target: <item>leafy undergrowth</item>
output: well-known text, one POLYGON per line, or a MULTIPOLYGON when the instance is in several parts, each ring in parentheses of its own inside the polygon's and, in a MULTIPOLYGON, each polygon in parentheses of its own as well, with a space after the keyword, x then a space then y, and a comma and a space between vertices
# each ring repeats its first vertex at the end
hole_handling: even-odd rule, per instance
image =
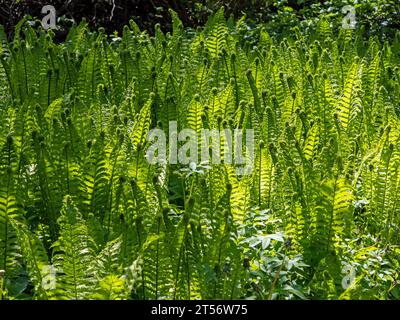
POLYGON ((140 31, 133 21, 119 37, 106 35, 103 30, 91 32, 84 23, 73 27, 64 43, 54 44, 51 32, 33 29, 24 19, 18 26, 12 43, 0 31, 0 286, 0 295, 6 299, 400 299, 399 275, 400 263, 400 118, 400 32, 391 42, 381 43, 373 37, 366 41, 354 30, 342 30, 337 34, 332 32, 326 19, 321 19, 317 29, 303 36, 295 27, 292 34, 279 42, 260 27, 249 31, 242 20, 225 22, 222 9, 200 30, 185 29, 172 11, 173 33, 163 34, 157 25, 154 38, 140 31), (170 121, 177 121, 179 128, 216 129, 253 128, 256 139, 254 169, 251 174, 237 176, 235 164, 193 165, 151 164, 145 159, 148 130, 158 127, 168 132, 170 121))

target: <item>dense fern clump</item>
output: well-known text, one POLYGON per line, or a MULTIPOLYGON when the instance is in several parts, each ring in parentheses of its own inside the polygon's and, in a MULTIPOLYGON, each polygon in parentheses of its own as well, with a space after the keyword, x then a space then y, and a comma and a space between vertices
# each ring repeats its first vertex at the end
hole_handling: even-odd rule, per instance
POLYGON ((186 29, 172 10, 173 32, 164 34, 157 24, 154 37, 141 31, 134 22, 125 27, 122 36, 108 36, 102 29, 92 33, 84 22, 73 27, 64 43, 53 43, 52 31, 34 30, 25 19, 19 23, 11 42, 0 29, 0 295, 3 299, 375 299, 400 299, 399 274, 400 262, 400 33, 390 42, 381 43, 373 37, 366 41, 354 30, 331 31, 325 18, 316 30, 305 35, 295 28, 290 37, 278 41, 261 28, 249 31, 243 20, 226 20, 221 9, 199 30, 186 29), (150 164, 145 157, 148 130, 159 128, 168 133, 170 121, 176 121, 178 129, 254 129, 256 139, 254 169, 251 174, 237 175, 234 164, 150 164))

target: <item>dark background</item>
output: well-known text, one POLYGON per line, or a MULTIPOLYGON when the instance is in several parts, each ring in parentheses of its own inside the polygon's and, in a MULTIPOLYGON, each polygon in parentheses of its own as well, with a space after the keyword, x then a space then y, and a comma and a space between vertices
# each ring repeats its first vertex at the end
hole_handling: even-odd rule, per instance
MULTIPOLYGON (((84 16, 93 30, 101 26, 110 33, 118 31, 132 19, 142 28, 152 32, 156 23, 160 23, 164 32, 171 29, 171 19, 168 8, 175 10, 185 26, 190 27, 202 26, 210 15, 221 7, 225 7, 226 16, 234 15, 237 19, 245 13, 250 22, 265 22, 278 23, 282 25, 294 25, 305 19, 312 19, 324 13, 342 15, 341 10, 345 4, 353 2, 349 0, 328 0, 322 1, 302 0, 169 0, 18 0, 0 0, 0 24, 4 26, 7 34, 11 35, 14 27, 26 14, 42 19, 41 9, 45 5, 52 4, 57 12, 57 17, 64 17, 57 24, 65 27, 64 33, 68 30, 68 26, 72 21, 79 22, 84 16)), ((359 0, 357 6, 357 20, 373 32, 390 32, 400 29, 400 0, 359 0)))

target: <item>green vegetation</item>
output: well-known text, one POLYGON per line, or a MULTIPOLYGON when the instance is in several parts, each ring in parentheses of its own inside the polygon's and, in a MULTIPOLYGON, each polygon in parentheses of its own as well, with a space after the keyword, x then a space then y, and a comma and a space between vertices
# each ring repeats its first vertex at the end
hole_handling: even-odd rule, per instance
POLYGON ((274 38, 260 25, 250 29, 244 19, 225 21, 223 10, 218 10, 201 29, 184 28, 177 15, 171 10, 173 31, 163 35, 158 24, 152 37, 131 21, 120 36, 108 36, 103 29, 92 33, 85 23, 72 27, 65 42, 54 43, 52 33, 33 27, 25 19, 17 24, 12 42, 0 30, 0 297, 7 299, 399 299, 400 239, 400 32, 384 43, 373 35, 366 40, 360 29, 331 29, 328 17, 322 17, 314 28, 302 32, 295 26, 288 37, 274 38), (150 165, 145 158, 147 131, 158 126, 167 132, 169 121, 177 121, 179 128, 253 128, 256 135, 255 165, 252 175, 236 176, 234 165, 224 163, 210 166, 150 165))

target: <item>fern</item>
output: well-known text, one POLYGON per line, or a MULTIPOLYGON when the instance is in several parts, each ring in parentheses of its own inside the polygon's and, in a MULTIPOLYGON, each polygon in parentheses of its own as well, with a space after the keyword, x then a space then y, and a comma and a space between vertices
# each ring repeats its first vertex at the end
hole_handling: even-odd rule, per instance
POLYGON ((204 27, 194 30, 184 26, 177 13, 171 10, 172 31, 164 34, 162 26, 155 26, 154 33, 141 30, 133 20, 124 28, 120 37, 107 35, 103 28, 92 32, 85 21, 71 27, 65 42, 59 43, 51 32, 35 28, 24 19, 16 26, 14 38, 9 40, 1 28, 0 36, 0 294, 3 299, 234 299, 383 298, 397 297, 395 282, 398 267, 400 164, 399 78, 398 60, 399 35, 383 44, 376 36, 365 40, 361 30, 333 30, 330 16, 323 16, 316 25, 303 29, 298 26, 282 37, 267 31, 268 26, 249 25, 246 18, 226 20, 222 7, 212 15, 204 27), (180 129, 193 129, 198 139, 198 154, 203 151, 200 142, 204 130, 220 130, 220 145, 205 150, 222 161, 203 163, 149 163, 146 154, 149 132, 156 127, 165 133, 169 151, 174 152, 171 120, 180 129), (229 142, 235 141, 235 130, 254 130, 254 146, 229 150, 229 142), (341 282, 343 265, 357 266, 357 276, 352 286, 344 290, 341 282), (372 250, 377 260, 363 258, 372 250), (245 163, 236 163, 241 150, 245 163))
POLYGON ((92 275, 88 272, 87 267, 93 260, 95 247, 93 241, 89 236, 87 227, 80 212, 74 205, 70 196, 65 196, 64 203, 59 221, 60 227, 60 235, 57 242, 53 243, 54 253, 52 260, 58 274, 57 279, 57 298, 62 299, 87 299, 93 290, 93 283, 94 279, 92 275))

